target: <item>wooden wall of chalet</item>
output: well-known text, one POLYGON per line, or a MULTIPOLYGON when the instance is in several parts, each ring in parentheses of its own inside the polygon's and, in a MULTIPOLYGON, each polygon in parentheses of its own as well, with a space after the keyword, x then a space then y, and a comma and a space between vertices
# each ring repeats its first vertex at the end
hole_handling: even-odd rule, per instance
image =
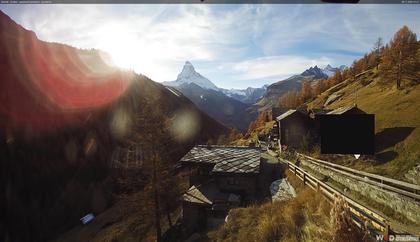
POLYGON ((195 164, 193 163, 187 166, 189 170, 189 184, 190 186, 200 184, 206 182, 211 179, 211 170, 213 169, 214 165, 214 164, 205 163, 199 164, 195 164))
POLYGON ((242 196, 242 199, 249 200, 254 200, 256 196, 256 192, 258 183, 258 174, 220 174, 216 175, 217 183, 219 187, 222 192, 227 192, 237 194, 242 196))
POLYGON ((281 134, 280 141, 282 145, 284 145, 295 148, 299 148, 302 142, 303 137, 308 134, 313 126, 310 118, 306 115, 300 112, 296 112, 279 121, 280 123, 280 136, 281 134))
POLYGON ((207 206, 202 206, 192 203, 187 202, 183 202, 182 205, 182 210, 183 222, 182 220, 183 225, 187 231, 191 232, 201 228, 204 228, 206 225, 206 219, 208 215, 206 209, 207 211, 207 206))

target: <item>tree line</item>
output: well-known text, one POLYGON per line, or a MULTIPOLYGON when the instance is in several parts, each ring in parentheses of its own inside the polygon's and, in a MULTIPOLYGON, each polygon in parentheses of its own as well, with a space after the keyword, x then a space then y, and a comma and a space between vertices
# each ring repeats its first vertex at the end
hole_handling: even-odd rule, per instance
MULTIPOLYGON (((406 26, 402 26, 394 35, 390 42, 384 45, 382 38, 379 37, 375 42, 371 51, 359 59, 354 61, 351 66, 341 70, 337 70, 334 75, 328 78, 314 81, 304 80, 300 90, 293 90, 280 97, 278 102, 278 106, 289 108, 296 108, 316 97, 330 88, 347 80, 351 82, 358 81, 360 75, 369 70, 376 71, 381 85, 395 85, 398 90, 402 89, 407 86, 414 85, 420 83, 420 44, 417 40, 417 35, 406 26)), ((364 85, 368 84, 370 80, 360 79, 360 82, 364 85)))

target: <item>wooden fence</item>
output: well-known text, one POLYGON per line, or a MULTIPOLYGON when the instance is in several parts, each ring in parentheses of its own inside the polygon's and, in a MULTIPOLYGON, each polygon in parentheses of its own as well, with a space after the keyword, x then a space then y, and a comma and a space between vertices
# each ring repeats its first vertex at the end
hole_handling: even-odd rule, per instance
POLYGON ((417 201, 420 201, 420 186, 413 184, 401 181, 378 175, 370 173, 357 170, 347 167, 325 161, 321 160, 302 154, 298 153, 298 156, 320 167, 325 168, 360 181, 362 181, 369 184, 380 188, 386 190, 411 198, 417 201))
POLYGON ((355 217, 353 220, 357 226, 361 228, 365 228, 365 225, 371 226, 374 231, 385 234, 385 236, 390 234, 392 228, 386 218, 372 210, 360 204, 355 201, 334 188, 315 177, 296 165, 289 161, 279 158, 283 162, 288 165, 288 169, 300 179, 302 180, 305 185, 307 185, 313 189, 320 192, 332 203, 336 197, 342 197, 347 203, 349 207, 350 211, 355 217))

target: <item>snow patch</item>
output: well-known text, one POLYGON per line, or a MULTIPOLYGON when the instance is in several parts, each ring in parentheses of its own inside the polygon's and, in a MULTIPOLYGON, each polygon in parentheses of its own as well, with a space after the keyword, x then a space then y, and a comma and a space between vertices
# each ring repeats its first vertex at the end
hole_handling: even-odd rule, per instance
POLYGON ((196 71, 193 65, 188 61, 186 61, 181 72, 182 73, 179 73, 177 78, 175 81, 167 82, 163 83, 168 86, 179 86, 185 83, 188 84, 193 83, 203 88, 208 89, 219 91, 219 89, 216 85, 196 71))

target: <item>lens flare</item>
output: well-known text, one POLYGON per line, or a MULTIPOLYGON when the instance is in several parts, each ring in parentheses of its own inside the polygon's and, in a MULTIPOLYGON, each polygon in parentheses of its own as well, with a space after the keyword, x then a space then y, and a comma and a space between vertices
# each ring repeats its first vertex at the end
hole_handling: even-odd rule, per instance
POLYGON ((111 132, 114 137, 118 139, 124 138, 129 132, 131 130, 132 124, 132 120, 131 113, 123 108, 119 108, 114 111, 111 122, 110 126, 111 132))
POLYGON ((0 84, 0 115, 14 128, 22 128, 27 129, 28 127, 35 132, 60 128, 84 122, 88 116, 114 101, 124 93, 130 82, 134 73, 114 67, 108 54, 95 50, 81 50, 62 44, 40 41, 33 32, 26 30, 11 20, 1 19, 0 24, 0 53, 2 80, 0 84))
POLYGON ((195 136, 199 131, 201 127, 199 116, 193 111, 187 110, 183 110, 177 112, 174 117, 171 121, 170 128, 171 134, 174 139, 179 142, 185 142, 190 140, 194 138, 195 136))

